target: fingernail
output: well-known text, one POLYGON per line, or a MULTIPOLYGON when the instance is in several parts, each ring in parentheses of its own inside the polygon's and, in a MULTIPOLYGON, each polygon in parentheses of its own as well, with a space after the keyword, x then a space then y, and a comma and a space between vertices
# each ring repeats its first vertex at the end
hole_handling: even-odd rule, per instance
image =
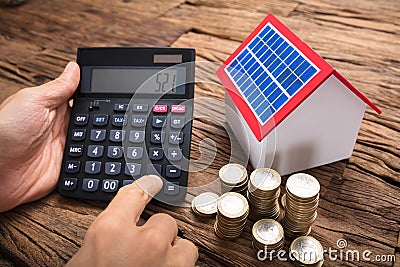
POLYGON ((68 79, 71 74, 72 74, 76 64, 74 62, 70 61, 66 66, 64 69, 63 74, 66 75, 67 75, 68 79))
POLYGON ((163 183, 161 178, 159 176, 153 175, 147 175, 137 180, 136 182, 141 189, 149 195, 153 197, 155 195, 159 192, 162 187, 163 183))

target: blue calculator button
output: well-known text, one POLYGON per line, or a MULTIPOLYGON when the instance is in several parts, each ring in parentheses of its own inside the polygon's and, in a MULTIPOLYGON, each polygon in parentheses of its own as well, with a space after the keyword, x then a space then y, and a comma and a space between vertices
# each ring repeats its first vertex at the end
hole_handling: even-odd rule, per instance
POLYGON ((94 129, 95 130, 91 130, 90 135, 90 139, 91 141, 100 142, 104 141, 106 138, 106 130, 94 129))
POLYGON ((125 130, 112 130, 110 131, 110 135, 109 137, 110 141, 115 142, 120 142, 124 141, 125 137, 125 130))
POLYGON ((84 180, 83 178, 82 190, 85 191, 89 192, 93 192, 98 190, 99 182, 99 180, 98 179, 86 178, 84 180))
POLYGON ((147 112, 149 110, 149 106, 146 104, 133 104, 133 106, 132 111, 135 112, 147 112))
POLYGON ((152 174, 160 176, 162 175, 162 165, 158 164, 148 164, 147 167, 147 174, 152 174))
POLYGON ((119 162, 106 162, 105 165, 105 173, 108 175, 119 175, 121 172, 121 163, 119 162))
POLYGON ((182 144, 184 139, 184 133, 182 132, 170 132, 168 138, 169 143, 172 144, 182 144))
POLYGON ((161 148, 150 148, 149 151, 149 158, 152 160, 159 160, 163 159, 164 155, 163 149, 161 148))
POLYGON ((152 131, 151 133, 150 142, 154 144, 159 144, 164 143, 165 136, 165 132, 157 131, 152 131))
POLYGON ((108 158, 119 159, 117 158, 122 158, 123 154, 123 148, 120 146, 110 146, 108 147, 107 156, 108 158))
POLYGON ((132 116, 132 126, 135 127, 144 127, 146 124, 147 120, 147 116, 139 115, 141 116, 135 115, 137 116, 132 116))
POLYGON ((101 167, 102 163, 98 161, 87 161, 85 164, 85 173, 90 174, 96 174, 100 173, 101 169, 101 167))
POLYGON ((110 115, 102 114, 95 114, 93 118, 93 125, 98 126, 106 126, 108 124, 109 116, 110 115))
POLYGON ((126 125, 127 120, 127 116, 122 114, 117 114, 119 115, 113 115, 112 120, 112 125, 117 127, 121 127, 126 125))
POLYGON ((171 178, 179 178, 181 174, 181 171, 180 166, 168 165, 166 167, 166 177, 171 178))
POLYGON ((177 183, 173 183, 167 182, 165 183, 164 184, 164 189, 163 191, 165 195, 174 196, 174 195, 178 195, 180 190, 179 189, 179 184, 177 183))
POLYGON ((119 187, 119 182, 118 180, 110 179, 104 179, 102 185, 102 191, 108 193, 112 193, 118 191, 119 187))

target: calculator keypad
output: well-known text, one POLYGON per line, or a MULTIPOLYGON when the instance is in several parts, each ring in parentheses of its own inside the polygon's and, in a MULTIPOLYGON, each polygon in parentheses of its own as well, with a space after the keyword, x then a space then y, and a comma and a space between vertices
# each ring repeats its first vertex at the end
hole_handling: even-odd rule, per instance
MULTIPOLYGON (((131 183, 136 179, 147 174, 154 174, 162 176, 170 182, 166 182, 160 193, 169 196, 179 195, 179 185, 187 185, 187 171, 182 171, 182 165, 183 154, 188 158, 190 137, 185 136, 190 133, 191 124, 189 115, 191 114, 185 105, 179 104, 180 100, 162 100, 166 103, 151 104, 143 103, 129 105, 125 103, 116 101, 108 104, 98 103, 95 110, 88 109, 80 108, 72 117, 69 135, 66 145, 60 188, 65 191, 72 192, 79 190, 91 195, 78 196, 95 199, 110 199, 121 187, 131 183)), ((183 166, 187 170, 188 166, 183 166)))

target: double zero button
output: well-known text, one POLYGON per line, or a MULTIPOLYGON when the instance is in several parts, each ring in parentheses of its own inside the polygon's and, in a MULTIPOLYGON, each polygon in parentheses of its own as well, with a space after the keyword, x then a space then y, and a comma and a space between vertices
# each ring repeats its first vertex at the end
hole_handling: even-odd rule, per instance
MULTIPOLYGON (((98 190, 100 182, 99 179, 88 178, 84 178, 86 179, 83 179, 82 190, 85 191, 90 192, 94 192, 98 190)), ((103 192, 112 193, 117 191, 119 187, 119 182, 118 180, 110 179, 103 179, 102 182, 102 190, 103 192)))

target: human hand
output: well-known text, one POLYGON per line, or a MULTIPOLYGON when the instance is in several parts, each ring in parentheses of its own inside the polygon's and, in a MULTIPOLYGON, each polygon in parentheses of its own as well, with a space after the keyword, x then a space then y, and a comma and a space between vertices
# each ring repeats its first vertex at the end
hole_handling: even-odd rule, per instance
POLYGON ((68 102, 78 85, 80 76, 79 67, 76 63, 70 62, 66 67, 63 73, 56 79, 41 86, 23 89, 6 99, 0 106, 0 208, 0 212, 11 209, 21 204, 38 199, 54 190, 59 176, 70 113, 68 102))
POLYGON ((188 240, 177 238, 178 229, 176 221, 170 216, 165 214, 155 214, 142 226, 137 225, 141 214, 147 204, 151 199, 162 187, 162 182, 160 178, 153 175, 143 177, 132 184, 121 188, 118 193, 109 205, 96 219, 89 228, 84 239, 83 244, 80 249, 67 265, 67 267, 84 266, 116 266, 120 267, 127 266, 172 266, 176 267, 183 266, 194 266, 198 258, 198 254, 196 246, 188 240))

